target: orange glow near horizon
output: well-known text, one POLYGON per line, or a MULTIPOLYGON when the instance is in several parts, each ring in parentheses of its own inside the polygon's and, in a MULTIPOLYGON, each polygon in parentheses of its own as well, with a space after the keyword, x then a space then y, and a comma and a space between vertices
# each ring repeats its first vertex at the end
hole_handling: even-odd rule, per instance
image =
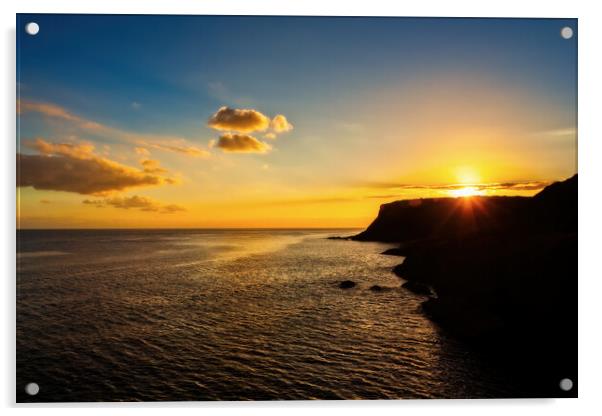
MULTIPOLYGON (((549 130, 537 117, 548 101, 474 77, 443 77, 435 90, 430 83, 416 81, 411 89, 400 91, 395 85, 365 92, 352 112, 344 103, 331 103, 338 113, 358 116, 346 123, 316 119, 302 111, 286 113, 292 126, 276 138, 257 133, 251 138, 241 137, 240 146, 262 140, 272 147, 271 151, 253 153, 225 151, 216 144, 220 134, 205 126, 191 132, 167 123, 161 130, 178 132, 177 136, 114 127, 108 123, 101 128, 95 118, 85 118, 72 108, 39 106, 22 107, 19 115, 21 126, 35 126, 38 131, 20 139, 21 152, 28 156, 27 184, 18 188, 18 228, 290 228, 367 227, 376 216, 382 204, 398 200, 444 197, 503 196, 532 196, 551 182, 568 178, 576 172, 576 129, 549 130), (77 177, 55 170, 65 166, 78 167, 77 177), (400 125, 399 114, 412 114, 400 125), (524 109, 540 109, 532 114, 524 109)), ((555 120, 557 110, 550 107, 545 113, 555 120)))

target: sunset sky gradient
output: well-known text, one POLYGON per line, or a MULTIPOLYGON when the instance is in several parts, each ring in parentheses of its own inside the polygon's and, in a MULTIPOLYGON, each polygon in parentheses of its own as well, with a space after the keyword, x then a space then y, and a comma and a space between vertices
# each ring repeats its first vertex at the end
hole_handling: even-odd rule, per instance
POLYGON ((573 19, 472 19, 168 16, 19 15, 17 56, 18 98, 18 226, 24 228, 188 227, 364 227, 375 217, 380 204, 398 199, 439 196, 462 196, 466 188, 484 195, 532 195, 548 183, 566 178, 577 172, 577 21, 573 19), (20 30, 31 20, 41 25, 39 34, 31 37, 20 30), (569 25, 576 35, 570 39, 562 38, 559 31, 569 25))

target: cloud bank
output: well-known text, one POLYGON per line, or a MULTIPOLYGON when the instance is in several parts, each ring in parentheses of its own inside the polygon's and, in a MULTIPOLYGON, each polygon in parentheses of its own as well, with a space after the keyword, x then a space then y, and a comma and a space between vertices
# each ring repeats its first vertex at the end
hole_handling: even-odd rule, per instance
MULTIPOLYGON (((34 155, 24 154, 17 154, 17 186, 22 187, 30 186, 39 190, 49 190, 71 192, 87 195, 102 194, 117 191, 122 191, 133 187, 152 186, 175 183, 173 179, 163 175, 167 172, 150 172, 125 165, 94 154, 94 146, 90 144, 52 143, 39 138, 33 142, 24 141, 24 145, 40 152, 34 155)), ((159 166, 154 164, 155 169, 159 166)))

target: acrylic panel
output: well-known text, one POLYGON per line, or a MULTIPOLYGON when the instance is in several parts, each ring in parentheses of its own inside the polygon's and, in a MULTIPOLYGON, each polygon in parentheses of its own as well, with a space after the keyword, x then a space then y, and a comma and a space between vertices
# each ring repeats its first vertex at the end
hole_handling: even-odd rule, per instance
POLYGON ((17 189, 16 397, 18 402, 411 399, 577 397, 577 19, 570 19, 18 14, 17 21, 17 189))

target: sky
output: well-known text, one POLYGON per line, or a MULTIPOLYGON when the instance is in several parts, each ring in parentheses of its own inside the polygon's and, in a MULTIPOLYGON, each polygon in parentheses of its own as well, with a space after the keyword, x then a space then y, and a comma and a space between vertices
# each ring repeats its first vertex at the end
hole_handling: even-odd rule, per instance
POLYGON ((245 228, 366 227, 376 215, 381 204, 399 199, 477 195, 532 195, 548 184, 577 173, 577 19, 489 19, 84 15, 18 15, 17 19, 18 221, 19 228, 180 228, 245 228), (33 37, 23 30, 28 21, 38 23, 41 31, 33 37), (572 27, 574 37, 562 38, 561 28, 572 27))

